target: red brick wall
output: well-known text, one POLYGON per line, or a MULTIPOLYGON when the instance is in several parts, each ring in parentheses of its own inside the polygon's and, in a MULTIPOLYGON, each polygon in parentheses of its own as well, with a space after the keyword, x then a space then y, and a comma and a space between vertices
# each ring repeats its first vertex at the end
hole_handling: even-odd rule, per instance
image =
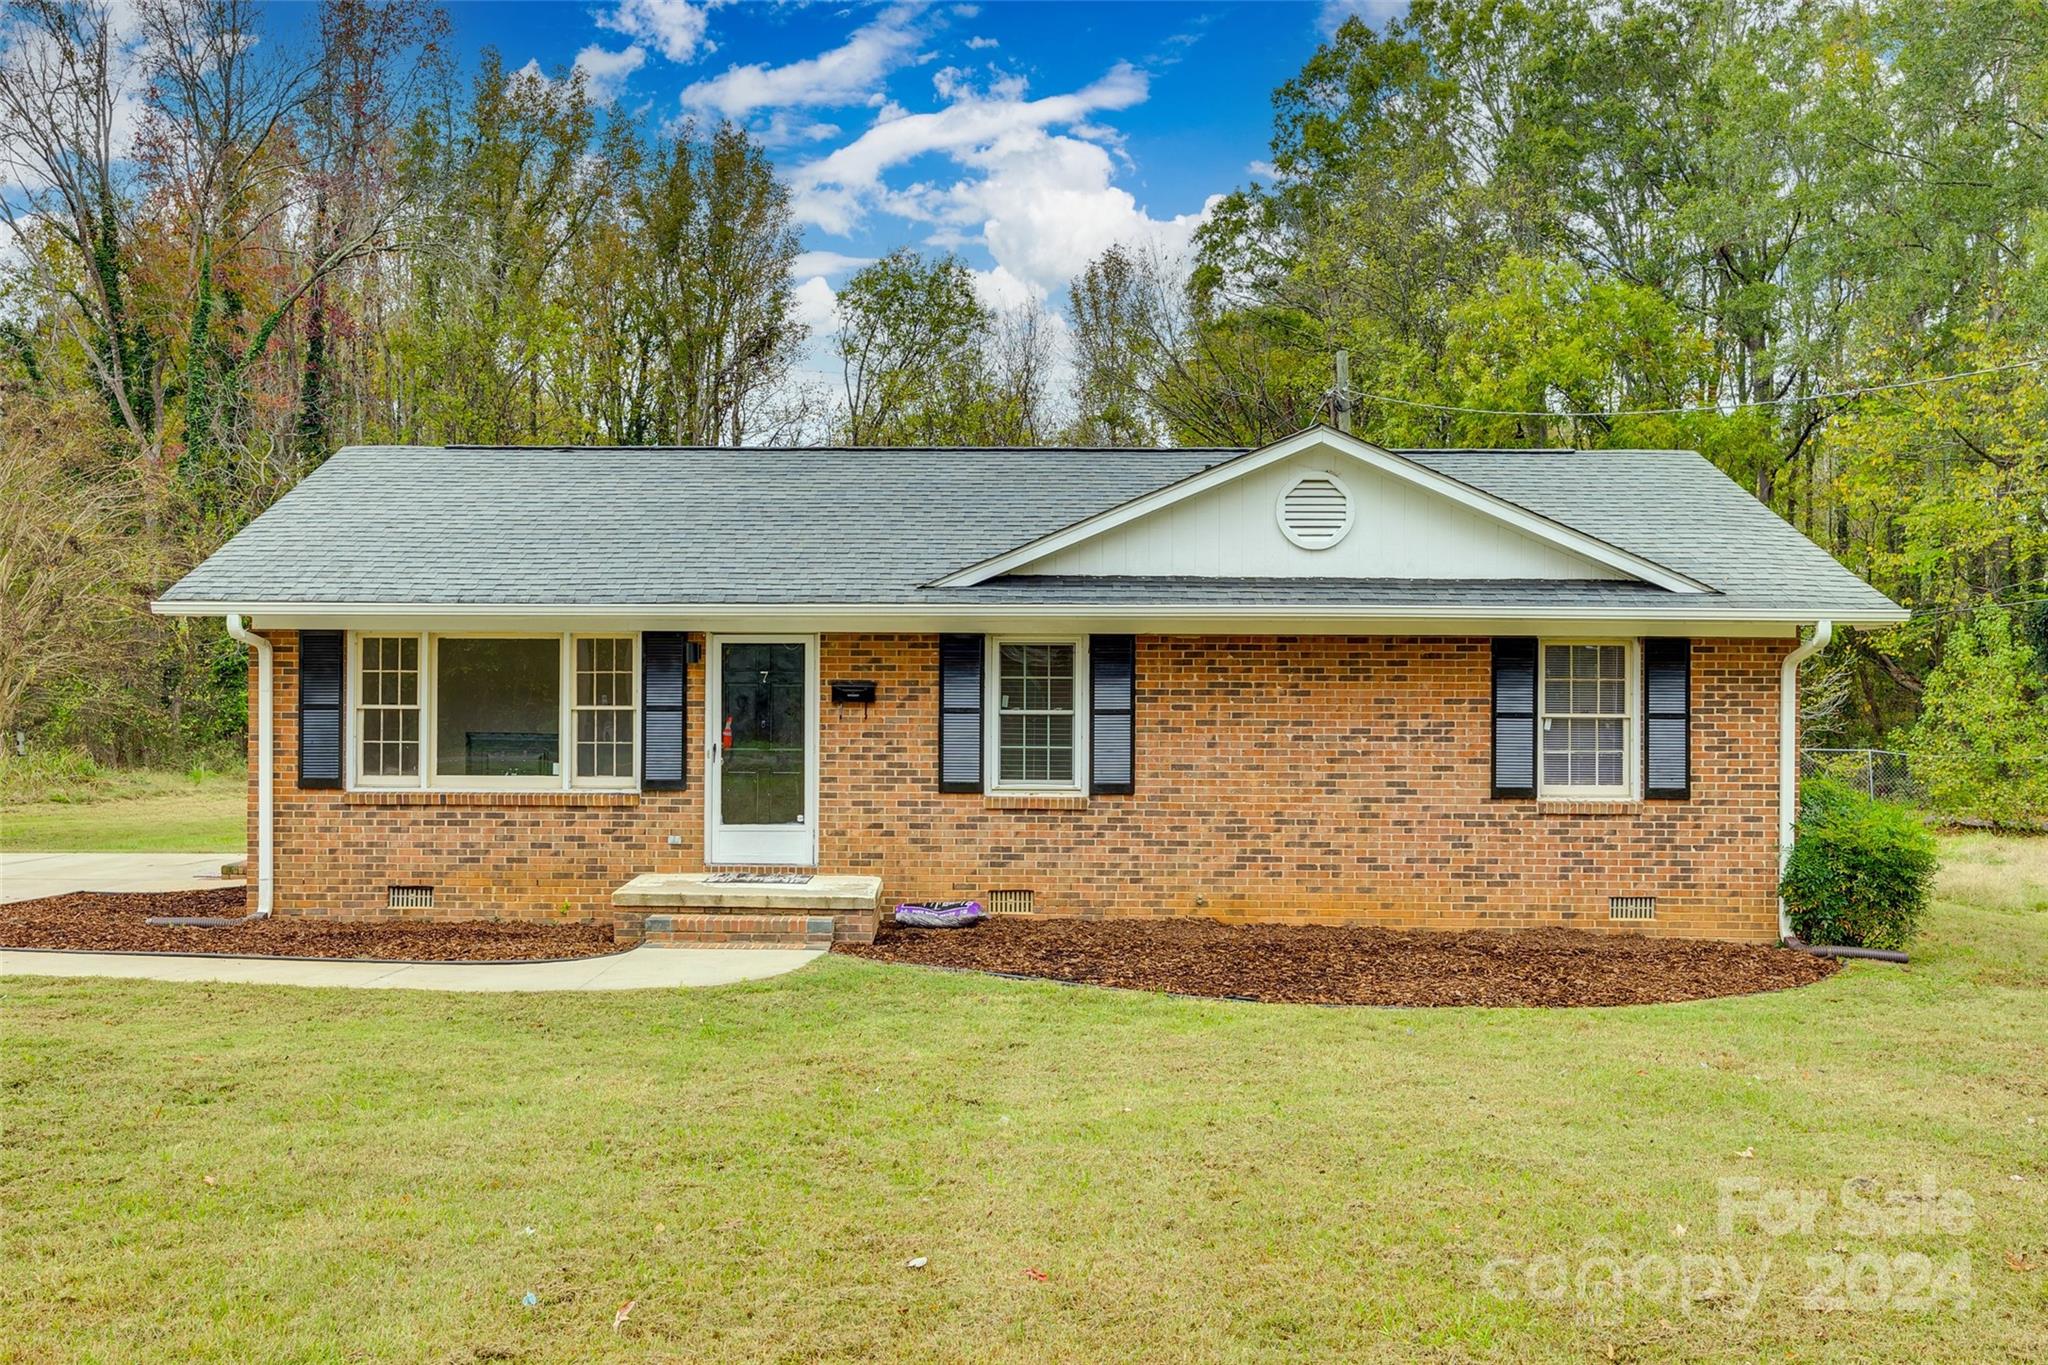
MULTIPOLYGON (((1657 920, 1630 930, 1765 941, 1775 936, 1777 670, 1790 641, 1697 640, 1693 650, 1694 794, 1690 801, 1568 807, 1490 799, 1489 649, 1485 638, 1139 637, 1136 793, 1076 802, 1027 803, 936 791, 936 641, 931 635, 825 635, 820 678, 875 678, 880 698, 872 707, 821 705, 820 870, 880 874, 886 898, 983 896, 991 888, 1032 888, 1041 912, 1099 915, 1181 914, 1442 927, 1568 923, 1604 929, 1609 895, 1657 895, 1657 920)), ((690 788, 678 793, 491 796, 306 792, 295 789, 295 637, 277 633, 278 907, 283 912, 384 915, 388 884, 436 885, 436 915, 607 915, 611 888, 638 872, 702 868, 702 664, 690 668, 690 788)))

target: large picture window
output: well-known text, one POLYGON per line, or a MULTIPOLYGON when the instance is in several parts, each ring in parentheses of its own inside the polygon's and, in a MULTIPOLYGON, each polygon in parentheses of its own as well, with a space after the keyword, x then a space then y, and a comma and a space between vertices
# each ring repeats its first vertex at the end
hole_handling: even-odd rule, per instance
POLYGON ((1633 648, 1627 642, 1544 642, 1540 702, 1540 789, 1545 796, 1615 798, 1631 796, 1635 737, 1633 648))
POLYGON ((435 639, 434 714, 434 776, 494 781, 505 779, 559 779, 561 772, 561 642, 559 637, 523 638, 448 637, 435 639))
POLYGON ((1083 717, 1078 707, 1083 651, 1078 641, 993 640, 994 667, 990 671, 995 696, 990 709, 994 755, 991 765, 998 787, 1034 789, 1078 789, 1082 784, 1081 762, 1083 717))

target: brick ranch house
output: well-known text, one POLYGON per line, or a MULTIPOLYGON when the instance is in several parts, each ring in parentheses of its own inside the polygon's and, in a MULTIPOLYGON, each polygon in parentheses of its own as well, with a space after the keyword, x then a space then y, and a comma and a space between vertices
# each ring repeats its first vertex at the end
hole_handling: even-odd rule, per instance
POLYGON ((1887 625, 1905 615, 1693 452, 1389 450, 1321 426, 1260 449, 523 449, 365 447, 342 450, 160 599, 159 613, 221 616, 252 648, 250 834, 260 911, 326 916, 554 917, 615 922, 622 937, 758 941, 873 935, 878 903, 993 897, 1052 915, 1193 915, 1445 928, 1550 924, 1756 941, 1781 933, 1775 883, 1793 802, 1796 667, 1838 624, 1887 625), (815 872, 808 885, 711 889, 706 874, 815 872))

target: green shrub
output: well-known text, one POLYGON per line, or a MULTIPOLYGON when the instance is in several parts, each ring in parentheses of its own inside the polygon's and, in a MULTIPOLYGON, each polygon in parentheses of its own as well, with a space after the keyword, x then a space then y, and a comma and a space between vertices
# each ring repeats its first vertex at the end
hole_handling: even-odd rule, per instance
POLYGON ((1900 950, 1912 939, 1927 901, 1937 862, 1936 841, 1914 814, 1902 806, 1870 798, 1838 782, 1820 778, 1804 784, 1794 844, 1781 886, 1795 934, 1808 943, 1900 950))

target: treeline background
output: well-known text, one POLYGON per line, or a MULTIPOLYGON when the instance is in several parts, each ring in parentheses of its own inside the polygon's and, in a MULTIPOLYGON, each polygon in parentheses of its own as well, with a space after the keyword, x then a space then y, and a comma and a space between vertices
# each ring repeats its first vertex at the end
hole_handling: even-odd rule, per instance
POLYGON ((1906 627, 1846 637, 1809 682, 1808 741, 1960 752, 2020 810, 2048 807, 2048 738, 2048 379, 2048 6, 2029 0, 1420 2, 1381 32, 1350 20, 1275 94, 1270 177, 1227 194, 1183 255, 1137 241, 1108 249, 1056 301, 992 311, 957 258, 908 246, 857 272, 840 291, 835 331, 811 338, 797 316, 791 198, 766 151, 730 124, 662 132, 593 105, 577 76, 509 73, 492 53, 466 74, 449 59, 445 16, 423 0, 322 0, 312 41, 279 42, 249 0, 135 0, 119 28, 99 3, 8 0, 0 43, 0 208, 0 557, 0 726, 14 743, 81 746, 113 762, 163 762, 232 751, 244 729, 243 660, 216 624, 152 620, 145 603, 341 445, 359 441, 626 444, 1260 444, 1348 407, 1359 434, 1388 445, 1692 447, 1916 614, 1906 627), (1336 352, 1350 354, 1351 393, 1334 392, 1336 352))

